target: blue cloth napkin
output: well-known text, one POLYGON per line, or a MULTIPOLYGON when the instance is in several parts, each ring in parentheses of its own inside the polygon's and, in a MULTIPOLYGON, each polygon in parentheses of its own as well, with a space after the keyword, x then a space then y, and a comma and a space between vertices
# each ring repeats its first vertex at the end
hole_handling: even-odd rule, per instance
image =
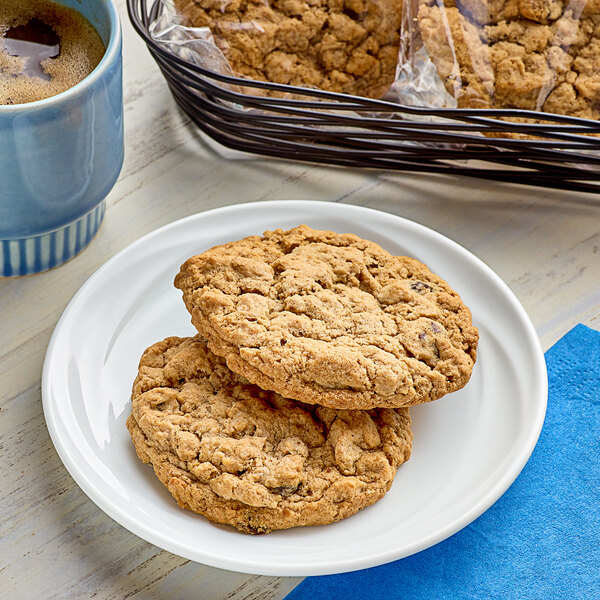
POLYGON ((521 474, 504 495, 486 512, 469 526, 437 545, 410 557, 382 566, 346 574, 307 578, 287 596, 286 600, 384 599, 389 600, 486 600, 490 599, 541 600, 600 599, 600 332, 578 324, 546 353, 549 382, 549 396, 546 420, 536 448, 521 474))

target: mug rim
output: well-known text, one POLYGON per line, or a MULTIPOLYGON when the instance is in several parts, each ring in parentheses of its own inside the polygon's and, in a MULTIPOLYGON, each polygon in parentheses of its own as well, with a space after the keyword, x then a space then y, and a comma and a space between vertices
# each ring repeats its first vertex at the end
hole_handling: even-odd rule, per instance
POLYGON ((75 96, 86 87, 92 85, 102 74, 106 67, 114 61, 118 56, 121 44, 121 27, 119 13, 113 0, 97 0, 105 5, 108 9, 110 32, 108 44, 101 60, 91 73, 90 73, 78 83, 64 91, 49 97, 31 102, 15 104, 0 104, 0 113, 24 111, 34 110, 40 108, 47 107, 62 101, 66 100, 71 96, 75 96))

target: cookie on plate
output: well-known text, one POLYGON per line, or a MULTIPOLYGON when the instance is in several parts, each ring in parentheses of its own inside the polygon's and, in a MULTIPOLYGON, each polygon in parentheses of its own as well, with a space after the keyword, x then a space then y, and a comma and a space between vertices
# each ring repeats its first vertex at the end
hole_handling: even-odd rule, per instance
POLYGON ((382 498, 389 489, 397 469, 410 456, 412 439, 408 409, 378 409, 370 411, 340 411, 299 403, 260 389, 229 370, 222 359, 214 355, 200 337, 184 338, 171 337, 148 348, 142 356, 132 395, 132 413, 126 422, 139 458, 153 466, 156 475, 182 507, 201 514, 213 521, 230 525, 245 533, 261 533, 298 526, 327 524, 347 517, 382 498))
POLYGON ((564 4, 561 0, 494 2, 483 0, 421 0, 418 15, 418 25, 424 45, 446 89, 457 101, 459 108, 511 108, 542 111, 596 120, 600 118, 600 10, 597 3, 580 0, 564 4))
POLYGON ((253 79, 379 98, 394 81, 399 51, 399 38, 402 2, 394 0, 347 0, 343 1, 319 0, 272 0, 268 2, 237 0, 226 2, 211 0, 176 0, 177 9, 184 16, 184 22, 195 27, 208 27, 212 33, 215 43, 228 60, 234 72, 253 79))
POLYGON ((256 385, 296 400, 341 409, 400 408, 433 400, 463 387, 469 380, 476 356, 478 330, 472 325, 470 311, 447 283, 414 258, 393 256, 378 245, 351 234, 339 234, 302 226, 290 230, 267 231, 263 237, 254 236, 213 248, 184 262, 175 280, 196 327, 214 353, 225 358, 227 365, 256 385))

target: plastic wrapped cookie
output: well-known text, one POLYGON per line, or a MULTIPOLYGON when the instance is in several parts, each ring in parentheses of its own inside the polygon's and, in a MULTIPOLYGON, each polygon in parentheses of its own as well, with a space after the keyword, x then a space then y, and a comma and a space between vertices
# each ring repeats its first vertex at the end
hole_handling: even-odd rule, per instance
POLYGON ((455 99, 459 108, 512 108, 562 114, 597 120, 600 116, 600 4, 595 1, 578 0, 568 3, 557 0, 534 1, 530 0, 491 1, 481 0, 420 0, 417 21, 422 41, 448 93, 455 99))
POLYGON ((210 29, 215 43, 227 59, 234 73, 254 79, 371 97, 381 97, 393 82, 398 60, 402 3, 394 0, 272 0, 264 1, 240 0, 175 0, 175 5, 187 25, 210 29))

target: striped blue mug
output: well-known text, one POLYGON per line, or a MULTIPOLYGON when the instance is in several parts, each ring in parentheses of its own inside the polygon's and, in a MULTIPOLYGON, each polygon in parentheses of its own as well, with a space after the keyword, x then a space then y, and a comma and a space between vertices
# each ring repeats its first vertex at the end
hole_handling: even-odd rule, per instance
POLYGON ((53 0, 80 12, 96 28, 106 48, 105 54, 96 68, 81 82, 67 90, 49 98, 25 104, 0 105, 0 276, 8 277, 26 275, 47 270, 63 263, 73 257, 86 247, 100 227, 105 211, 105 199, 117 179, 123 163, 123 125, 121 28, 117 11, 111 0, 53 0))

